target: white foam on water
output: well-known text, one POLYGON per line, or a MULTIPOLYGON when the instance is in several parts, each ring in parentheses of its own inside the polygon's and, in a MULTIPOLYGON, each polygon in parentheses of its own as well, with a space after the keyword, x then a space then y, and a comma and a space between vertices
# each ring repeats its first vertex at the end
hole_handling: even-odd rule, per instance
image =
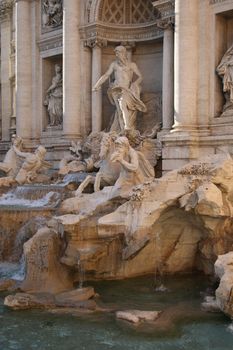
POLYGON ((60 200, 60 196, 59 193, 51 191, 46 194, 41 198, 34 200, 30 199, 20 198, 12 191, 9 192, 5 194, 3 194, 0 198, 0 207, 18 206, 25 207, 40 207, 51 206, 53 207, 57 205, 59 200, 60 200))
POLYGON ((1 262, 0 265, 0 279, 13 279, 17 281, 23 281, 25 276, 25 259, 22 257, 19 263, 1 262))
POLYGON ((228 331, 233 334, 233 321, 227 328, 228 331))

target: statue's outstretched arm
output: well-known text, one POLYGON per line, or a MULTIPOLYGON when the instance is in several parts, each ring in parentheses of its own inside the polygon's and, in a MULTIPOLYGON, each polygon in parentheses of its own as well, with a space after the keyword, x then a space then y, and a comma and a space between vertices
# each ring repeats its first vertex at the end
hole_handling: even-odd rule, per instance
POLYGON ((105 81, 107 81, 112 73, 113 73, 114 69, 114 63, 112 63, 109 68, 106 72, 96 83, 93 88, 93 91, 97 91, 105 81))

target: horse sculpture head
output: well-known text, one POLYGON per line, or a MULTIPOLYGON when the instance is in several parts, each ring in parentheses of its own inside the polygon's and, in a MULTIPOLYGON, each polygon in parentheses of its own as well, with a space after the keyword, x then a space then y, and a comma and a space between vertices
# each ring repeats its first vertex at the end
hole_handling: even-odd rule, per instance
POLYGON ((103 160, 107 158, 109 155, 110 157, 114 149, 114 143, 116 139, 117 135, 115 132, 111 132, 109 133, 104 133, 104 134, 101 141, 100 152, 99 156, 101 160, 103 160))

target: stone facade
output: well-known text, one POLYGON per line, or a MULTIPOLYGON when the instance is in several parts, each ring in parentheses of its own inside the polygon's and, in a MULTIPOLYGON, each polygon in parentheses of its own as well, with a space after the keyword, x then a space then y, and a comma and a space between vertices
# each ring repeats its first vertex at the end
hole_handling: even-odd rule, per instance
POLYGON ((15 133, 23 139, 25 148, 30 151, 35 149, 39 143, 47 148, 47 159, 53 162, 55 169, 63 157, 68 154, 71 141, 77 141, 86 137, 91 131, 98 132, 107 128, 114 110, 107 98, 107 83, 98 92, 91 89, 113 60, 115 46, 124 45, 127 49, 128 59, 137 64, 143 76, 142 89, 142 99, 150 113, 138 116, 139 131, 144 131, 161 121, 162 129, 158 136, 162 144, 162 168, 163 172, 177 168, 202 155, 209 155, 225 151, 233 152, 233 108, 225 112, 233 84, 233 69, 231 49, 233 42, 233 0, 158 0, 154 1, 114 0, 0 0, 1 63, 0 90, 1 105, 0 110, 1 129, 0 154, 2 159, 10 145, 11 134, 15 133), (46 102, 47 92, 55 78, 54 68, 61 66, 62 77, 57 84, 63 85, 54 90, 53 105, 57 113, 52 121, 46 102), (226 57, 230 67, 228 72, 219 73, 219 67, 226 57))

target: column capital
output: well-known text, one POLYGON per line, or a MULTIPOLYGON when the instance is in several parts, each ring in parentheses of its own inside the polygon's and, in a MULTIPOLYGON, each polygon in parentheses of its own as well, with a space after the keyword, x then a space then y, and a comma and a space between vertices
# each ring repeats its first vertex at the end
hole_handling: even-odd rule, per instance
POLYGON ((153 1, 153 5, 159 12, 161 19, 169 18, 170 17, 174 17, 175 15, 175 0, 156 0, 158 1, 153 1))
POLYGON ((174 30, 175 22, 174 23, 174 19, 173 17, 169 17, 171 18, 161 19, 157 20, 156 25, 157 23, 157 27, 163 30, 174 30))
POLYGON ((103 39, 100 39, 95 38, 91 39, 88 39, 84 41, 84 46, 87 47, 93 48, 97 47, 102 48, 107 46, 107 40, 103 39))

